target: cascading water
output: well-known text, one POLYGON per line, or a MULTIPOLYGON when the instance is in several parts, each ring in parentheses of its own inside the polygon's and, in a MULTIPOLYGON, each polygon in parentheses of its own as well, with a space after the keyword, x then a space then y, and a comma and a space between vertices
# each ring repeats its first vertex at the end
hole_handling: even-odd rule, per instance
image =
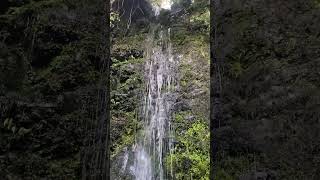
POLYGON ((170 10, 172 5, 172 1, 170 0, 161 0, 160 3, 161 4, 154 4, 153 7, 154 12, 157 17, 160 13, 160 10, 163 9, 170 10))
POLYGON ((144 95, 143 112, 142 111, 143 123, 143 128, 141 134, 138 135, 137 140, 134 146, 134 163, 132 170, 136 180, 160 180, 167 179, 165 170, 164 169, 164 158, 166 154, 171 152, 172 143, 171 132, 170 133, 171 126, 170 122, 173 106, 175 100, 176 72, 177 62, 173 56, 170 40, 170 29, 165 30, 160 30, 159 34, 151 33, 147 41, 147 46, 145 52, 146 63, 145 66, 145 83, 146 87, 144 95), (159 39, 156 39, 157 35, 159 39))

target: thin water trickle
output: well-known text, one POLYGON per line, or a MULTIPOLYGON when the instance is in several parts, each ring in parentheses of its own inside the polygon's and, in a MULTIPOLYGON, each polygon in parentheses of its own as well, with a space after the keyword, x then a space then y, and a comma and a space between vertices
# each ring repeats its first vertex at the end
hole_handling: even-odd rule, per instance
POLYGON ((123 164, 121 170, 121 171, 123 174, 127 166, 128 160, 128 155, 129 157, 128 151, 126 146, 124 150, 125 150, 125 151, 123 159, 123 164))
POLYGON ((147 43, 148 45, 145 50, 145 56, 146 60, 145 69, 145 83, 146 87, 144 95, 143 113, 140 115, 144 118, 143 127, 141 135, 137 137, 137 141, 134 146, 134 163, 132 170, 136 180, 160 180, 167 179, 164 164, 164 159, 165 155, 171 152, 172 144, 170 133, 171 126, 170 122, 173 106, 175 99, 174 91, 176 75, 176 67, 177 63, 172 54, 170 39, 170 30, 159 31, 159 39, 155 39, 155 34, 151 33, 147 43), (157 45, 157 41, 160 41, 160 45, 157 45))

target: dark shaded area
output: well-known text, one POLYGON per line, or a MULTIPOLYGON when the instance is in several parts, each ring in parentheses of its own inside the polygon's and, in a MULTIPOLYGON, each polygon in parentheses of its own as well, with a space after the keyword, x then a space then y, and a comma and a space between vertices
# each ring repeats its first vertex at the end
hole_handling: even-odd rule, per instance
MULTIPOLYGON (((320 16, 319 1, 279 1, 271 0, 258 2, 246 0, 240 2, 232 1, 217 1, 213 13, 215 22, 211 22, 217 35, 212 34, 212 57, 218 59, 212 68, 212 79, 222 77, 221 101, 217 101, 215 83, 212 87, 212 99, 222 108, 220 112, 216 109, 212 109, 212 119, 214 136, 213 143, 217 148, 213 155, 216 166, 214 170, 216 179, 226 179, 232 177, 244 179, 320 179, 319 161, 320 153, 319 149, 320 143, 319 124, 320 114, 320 88, 319 84, 320 60, 320 50, 319 26, 320 16), (221 71, 216 71, 218 66, 221 71)), ((217 108, 217 104, 212 104, 213 108, 217 108)))
MULTIPOLYGON (((101 60, 109 55, 104 48, 108 46, 103 42, 108 38, 102 38, 106 33, 101 30, 107 25, 101 25, 102 16, 104 16, 103 1, 53 0, 48 1, 44 0, 34 1, 24 0, 14 1, 1 1, 0 16, 0 157, 0 179, 79 179, 84 176, 82 166, 86 162, 80 162, 81 156, 80 152, 84 152, 84 147, 92 148, 94 146, 87 146, 85 139, 97 137, 91 134, 95 129, 93 125, 98 100, 97 96, 98 92, 104 92, 99 88, 100 77, 107 77, 101 69, 101 60)), ((101 130, 101 145, 105 142, 107 132, 101 130)), ((106 169, 99 165, 99 169, 106 169)))

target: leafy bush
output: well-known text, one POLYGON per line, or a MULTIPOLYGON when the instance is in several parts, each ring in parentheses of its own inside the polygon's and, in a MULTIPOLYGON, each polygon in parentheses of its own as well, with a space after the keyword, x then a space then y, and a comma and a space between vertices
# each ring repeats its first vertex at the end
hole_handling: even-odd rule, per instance
POLYGON ((184 117, 191 113, 183 112, 176 115, 175 122, 177 125, 175 135, 177 142, 172 154, 171 152, 166 158, 166 166, 169 172, 172 170, 174 173, 172 174, 175 179, 186 179, 190 178, 202 180, 209 180, 209 169, 210 165, 209 158, 209 132, 208 125, 201 119, 189 123, 183 121, 186 121, 184 117), (187 171, 190 174, 186 174, 187 171))

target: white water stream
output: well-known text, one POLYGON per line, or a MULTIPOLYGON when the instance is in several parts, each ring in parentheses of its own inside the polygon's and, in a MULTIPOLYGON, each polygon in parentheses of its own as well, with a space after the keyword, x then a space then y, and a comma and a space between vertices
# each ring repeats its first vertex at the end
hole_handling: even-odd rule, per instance
POLYGON ((171 124, 170 123, 173 105, 175 100, 174 90, 175 91, 176 68, 177 64, 172 55, 172 50, 170 40, 170 29, 166 30, 161 30, 157 36, 155 33, 151 33, 146 44, 145 56, 146 60, 145 69, 145 81, 146 87, 144 95, 143 113, 142 116, 144 119, 142 133, 137 137, 137 141, 134 146, 134 164, 132 170, 136 180, 161 180, 166 179, 166 173, 164 167, 164 156, 169 153, 172 146, 172 138, 170 135, 171 124), (159 38, 156 41, 155 37, 159 38))
POLYGON ((161 0, 160 3, 161 4, 153 4, 153 10, 155 14, 155 16, 158 16, 159 15, 161 10, 163 9, 167 10, 171 10, 171 8, 173 4, 174 3, 170 0, 161 0))

